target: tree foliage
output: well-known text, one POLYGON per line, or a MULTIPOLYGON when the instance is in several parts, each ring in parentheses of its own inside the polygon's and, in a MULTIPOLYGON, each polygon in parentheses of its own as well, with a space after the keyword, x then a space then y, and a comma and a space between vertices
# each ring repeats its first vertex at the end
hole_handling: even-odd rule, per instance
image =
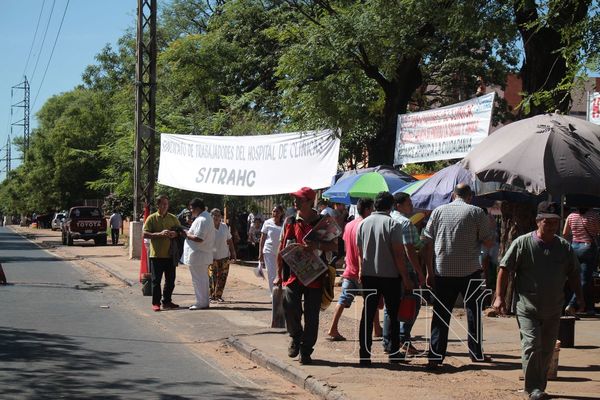
POLYGON ((281 83, 288 113, 305 124, 335 125, 341 128, 342 138, 348 149, 360 150, 360 144, 368 146, 369 165, 392 164, 398 114, 406 113, 419 87, 424 89, 419 108, 427 108, 433 104, 446 104, 471 97, 476 93, 478 78, 490 83, 503 83, 508 69, 515 64, 514 30, 510 29, 510 11, 503 3, 484 0, 444 1, 411 0, 327 1, 286 0, 287 5, 298 17, 290 20, 280 39, 292 41, 280 62, 278 72, 284 78, 281 83))
POLYGON ((587 0, 513 0, 515 21, 522 39, 524 51, 524 62, 520 72, 523 83, 524 100, 522 106, 522 115, 533 115, 558 110, 564 114, 571 108, 571 90, 587 72, 588 68, 597 69, 600 65, 598 61, 600 33, 600 9, 597 1, 587 0))
MULTIPOLYGON (((158 30, 157 132, 203 135, 248 135, 307 129, 334 128, 341 138, 340 164, 352 168, 363 165, 392 164, 398 114, 445 105, 474 97, 483 83, 503 86, 507 72, 515 71, 521 56, 526 61, 521 71, 527 96, 522 109, 534 113, 553 108, 569 108, 564 96, 577 75, 598 63, 598 5, 596 0, 491 0, 174 0, 161 6, 158 30), (516 40, 522 37, 524 55, 516 40)), ((107 197, 107 204, 128 208, 132 204, 135 91, 135 29, 131 27, 115 45, 101 48, 94 63, 83 72, 82 85, 47 101, 37 115, 38 127, 34 130, 28 159, 0 184, 0 209, 6 212, 29 212, 65 208, 85 199, 107 197)), ((174 207, 184 206, 191 193, 160 187, 172 196, 174 207)), ((504 118, 506 114, 495 112, 495 119, 504 118)), ((413 167, 415 171, 437 166, 413 167)), ((224 201, 220 196, 211 200, 224 201)))

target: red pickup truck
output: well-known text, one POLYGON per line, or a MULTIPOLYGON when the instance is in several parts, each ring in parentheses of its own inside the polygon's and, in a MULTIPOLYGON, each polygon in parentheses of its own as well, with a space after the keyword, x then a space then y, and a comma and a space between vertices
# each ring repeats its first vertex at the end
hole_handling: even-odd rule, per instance
POLYGON ((107 223, 100 208, 88 206, 77 206, 70 209, 66 219, 62 225, 62 244, 72 247, 74 239, 94 240, 95 245, 107 245, 107 223))

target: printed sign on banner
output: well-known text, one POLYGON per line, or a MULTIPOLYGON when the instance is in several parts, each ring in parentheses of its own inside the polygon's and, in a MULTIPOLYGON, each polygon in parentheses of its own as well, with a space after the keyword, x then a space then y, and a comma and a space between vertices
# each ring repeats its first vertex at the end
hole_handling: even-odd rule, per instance
POLYGON ((490 125, 495 93, 491 93, 458 104, 421 112, 399 115, 398 122, 394 162, 395 165, 458 158, 462 158, 488 135, 490 125))
POLYGON ((267 195, 293 192, 305 186, 317 189, 329 186, 332 178, 337 173, 340 140, 334 136, 332 130, 324 130, 256 136, 207 136, 162 134, 158 180, 160 184, 201 193, 233 195, 267 195))
POLYGON ((589 98, 588 107, 588 121, 589 121, 595 124, 600 124, 600 93, 596 92, 590 94, 589 98))

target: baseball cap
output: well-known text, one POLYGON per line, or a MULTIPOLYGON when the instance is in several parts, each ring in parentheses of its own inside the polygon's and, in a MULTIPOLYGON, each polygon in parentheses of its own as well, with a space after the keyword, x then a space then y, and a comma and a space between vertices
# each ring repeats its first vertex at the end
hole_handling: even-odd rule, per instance
POLYGON ((291 193, 291 196, 299 198, 310 201, 314 200, 316 196, 316 192, 312 189, 308 187, 302 187, 302 188, 295 192, 291 193))
POLYGON ((536 218, 537 220, 541 219, 550 218, 556 218, 561 219, 560 213, 560 209, 558 203, 553 202, 544 201, 538 204, 537 210, 537 214, 536 218))

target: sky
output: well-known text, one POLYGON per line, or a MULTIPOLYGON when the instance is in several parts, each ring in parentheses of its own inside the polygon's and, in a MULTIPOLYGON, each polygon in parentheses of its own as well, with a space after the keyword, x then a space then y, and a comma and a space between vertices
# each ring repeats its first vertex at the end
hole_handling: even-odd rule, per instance
MULTIPOLYGON (((135 28, 137 0, 0 0, 0 93, 0 160, 5 158, 5 147, 10 130, 11 122, 17 122, 23 118, 23 108, 14 108, 11 121, 11 105, 23 100, 23 90, 13 90, 14 96, 11 101, 11 88, 23 82, 24 70, 30 82, 30 131, 37 126, 35 114, 51 96, 68 91, 82 83, 81 76, 87 66, 95 63, 95 57, 106 44, 115 45, 119 37, 123 35, 128 28, 135 28), (48 62, 67 3, 66 13, 50 65, 48 62), (35 40, 34 39, 38 18, 40 22, 35 40), (32 49, 27 69, 25 69, 30 49, 32 49), (43 42, 44 34, 49 20, 48 31, 43 42), (48 64, 46 76, 41 80, 48 64)), ((20 161, 14 159, 21 156, 12 146, 12 169, 19 165, 20 161)), ((21 136, 24 128, 13 125, 13 136, 21 136)), ((5 170, 5 161, 1 161, 0 170, 5 170)), ((3 171, 0 175, 0 181, 6 177, 3 171)))

